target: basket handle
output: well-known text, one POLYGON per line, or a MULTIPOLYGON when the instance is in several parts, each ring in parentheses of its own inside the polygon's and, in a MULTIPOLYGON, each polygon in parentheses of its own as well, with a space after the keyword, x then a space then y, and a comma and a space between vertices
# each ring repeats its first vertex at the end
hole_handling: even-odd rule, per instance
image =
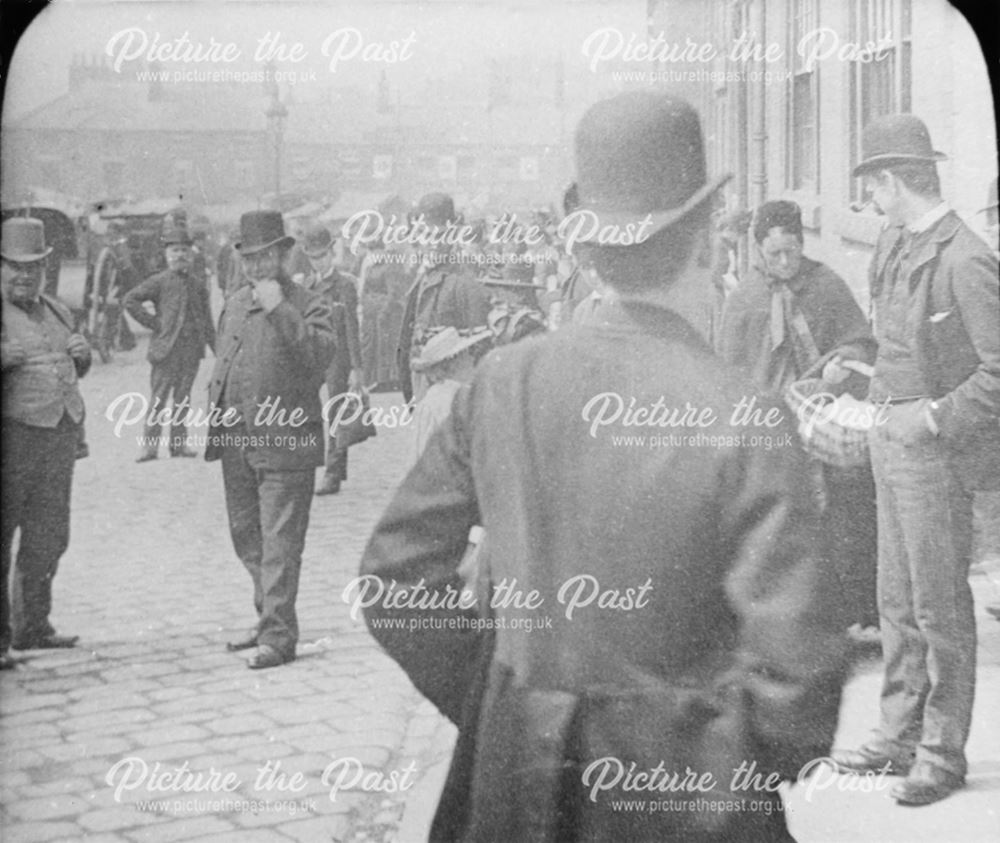
MULTIPOLYGON (((822 356, 801 375, 799 379, 806 379, 817 375, 823 368, 827 362, 836 356, 838 349, 833 349, 822 356)), ((863 362, 852 360, 842 360, 841 365, 845 368, 858 373, 868 378, 872 377, 874 370, 872 366, 863 362)))

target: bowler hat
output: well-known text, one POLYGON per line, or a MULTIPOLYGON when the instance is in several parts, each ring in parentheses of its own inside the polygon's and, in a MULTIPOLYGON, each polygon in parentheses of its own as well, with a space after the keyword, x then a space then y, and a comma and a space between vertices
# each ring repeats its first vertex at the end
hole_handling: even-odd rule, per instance
POLYGON ((418 203, 413 213, 413 220, 423 217, 425 223, 430 226, 442 226, 458 221, 452 197, 443 193, 429 193, 422 197, 418 203))
POLYGON ((690 104, 678 97, 634 90, 594 104, 583 116, 576 130, 575 148, 580 209, 595 213, 600 224, 591 228, 592 237, 580 236, 578 240, 594 239, 598 231, 610 225, 623 229, 628 225, 639 226, 649 217, 651 224, 642 230, 650 235, 681 219, 714 193, 730 176, 707 181, 703 142, 699 118, 690 104))
POLYGON ((0 257, 13 262, 26 263, 39 261, 47 257, 52 251, 52 247, 46 248, 44 225, 40 219, 29 217, 13 217, 3 222, 0 234, 0 257))
POLYGON ((187 226, 174 219, 165 222, 161 235, 161 245, 165 247, 172 245, 192 245, 193 241, 188 231, 187 226))
POLYGON ((250 255, 264 250, 276 244, 288 247, 294 245, 295 239, 285 233, 281 212, 274 210, 259 210, 245 213, 241 216, 240 225, 240 242, 235 243, 235 248, 240 251, 241 255, 250 255))
POLYGON ((328 228, 321 223, 314 221, 307 227, 302 239, 302 247, 307 256, 312 257, 318 257, 327 251, 332 244, 332 237, 328 228))
POLYGON ((862 161, 854 168, 852 175, 856 177, 897 164, 916 162, 932 163, 947 159, 945 155, 933 149, 928 129, 921 119, 911 114, 895 114, 879 117, 866 126, 862 133, 862 161))

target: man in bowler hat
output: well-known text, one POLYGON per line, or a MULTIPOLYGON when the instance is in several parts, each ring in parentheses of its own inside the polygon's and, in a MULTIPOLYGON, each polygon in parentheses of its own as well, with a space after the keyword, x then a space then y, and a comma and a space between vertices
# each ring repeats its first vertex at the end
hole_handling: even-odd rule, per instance
MULTIPOLYGON (((459 726, 458 745, 430 836, 436 840, 790 840, 781 809, 736 813, 707 803, 730 799, 734 770, 744 763, 774 781, 794 778, 804 763, 826 753, 836 725, 845 647, 818 514, 804 487, 805 457, 798 447, 741 447, 729 418, 736 404, 756 395, 750 382, 721 362, 675 307, 689 295, 683 288, 706 283, 698 263, 709 233, 711 200, 723 179, 707 180, 699 118, 687 102, 660 94, 632 91, 593 105, 581 120, 574 137, 581 208, 594 215, 587 256, 615 296, 601 303, 595 320, 496 349, 483 360, 375 528, 362 561, 362 572, 417 599, 366 601, 369 628, 422 692, 459 726), (691 793, 671 793, 686 809, 649 814, 614 811, 628 767, 648 777, 689 769, 714 781, 700 807, 691 793), (661 417, 666 408, 698 407, 705 425, 682 432, 720 438, 714 448, 687 441, 659 448, 621 443, 623 409, 633 405, 661 417), (482 612, 496 615, 491 632, 473 622, 481 617, 446 595, 463 589, 458 569, 473 524, 485 527, 479 568, 495 587, 482 612)), ((792 440, 794 427, 767 398, 756 406, 779 413, 772 435, 792 440)), ((757 791, 754 798, 777 801, 777 794, 757 791)))
POLYGON ((74 330, 71 313, 62 303, 41 293, 46 259, 53 250, 46 248, 43 221, 29 217, 16 217, 3 222, 0 249, 2 260, 2 336, 0 342, 3 375, 2 530, 0 597, 0 669, 10 669, 15 663, 8 653, 11 646, 19 650, 74 647, 78 637, 58 635, 48 620, 52 605, 52 584, 60 559, 69 543, 72 476, 85 410, 77 380, 88 372, 92 356, 86 340, 74 330), (20 530, 20 541, 11 584, 11 559, 14 536, 20 530))
MULTIPOLYGON (((324 297, 331 309, 337 331, 338 347, 326 375, 327 399, 329 406, 327 416, 328 426, 335 419, 345 399, 331 400, 348 392, 359 392, 363 383, 357 289, 354 277, 337 269, 334 262, 333 242, 329 229, 317 221, 306 226, 302 247, 312 269, 303 280, 305 288, 324 297)), ((324 477, 315 494, 324 495, 336 494, 347 477, 348 448, 340 446, 332 431, 327 431, 324 477)))
POLYGON ((173 400, 169 444, 170 457, 194 457, 198 454, 187 445, 187 431, 183 417, 190 407, 191 389, 206 347, 215 351, 215 335, 207 288, 203 276, 193 270, 192 240, 183 224, 171 220, 162 236, 167 268, 151 276, 127 293, 123 302, 124 308, 135 320, 152 331, 147 357, 151 365, 151 398, 143 445, 137 463, 157 459, 162 426, 152 419, 173 400))
POLYGON ((414 352, 426 338, 430 329, 445 327, 468 329, 485 326, 490 308, 490 297, 468 263, 450 260, 455 250, 447 235, 461 224, 451 197, 442 193, 429 193, 421 199, 414 213, 415 234, 430 232, 430 238, 436 245, 416 245, 421 260, 416 279, 408 292, 397 353, 404 401, 420 400, 425 385, 421 376, 413 377, 411 362, 414 352))
POLYGON ((233 651, 257 647, 247 664, 252 669, 271 668, 294 660, 299 633, 295 604, 316 468, 323 463, 324 432, 318 393, 336 349, 330 306, 322 297, 291 281, 281 269, 294 240, 285 234, 279 211, 254 211, 241 217, 241 240, 237 245, 248 284, 228 297, 220 320, 217 358, 209 386, 210 405, 217 414, 210 429, 206 460, 221 460, 231 536, 236 553, 251 575, 258 623, 246 638, 226 645, 233 651))
POLYGON ((878 507, 878 598, 885 664, 879 729, 858 751, 840 752, 835 758, 842 771, 860 773, 885 769, 906 777, 890 794, 902 805, 924 805, 938 801, 964 785, 967 768, 965 750, 971 719, 976 675, 976 639, 973 600, 968 580, 972 551, 973 492, 1000 488, 1000 298, 997 258, 942 199, 936 163, 945 157, 933 149, 927 126, 913 114, 880 117, 865 128, 862 139, 863 159, 852 174, 861 178, 887 225, 878 241, 869 272, 876 338, 879 344, 869 399, 890 406, 886 422, 873 428, 870 444, 878 507))

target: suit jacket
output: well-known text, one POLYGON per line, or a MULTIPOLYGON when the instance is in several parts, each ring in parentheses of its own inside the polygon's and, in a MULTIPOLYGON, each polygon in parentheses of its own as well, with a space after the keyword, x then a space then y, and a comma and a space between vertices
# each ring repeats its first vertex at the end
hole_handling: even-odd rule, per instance
POLYGON ((320 279, 313 273, 306 277, 304 286, 309 290, 326 298, 333 314, 334 324, 337 330, 338 348, 327 374, 327 383, 338 393, 346 390, 349 373, 353 369, 360 370, 362 366, 358 309, 357 283, 353 276, 333 268, 329 274, 320 279))
MULTIPOLYGON (((952 210, 948 212, 903 260, 897 283, 907 284, 910 294, 907 323, 913 327, 914 348, 927 392, 939 405, 933 414, 944 442, 948 445, 952 463, 968 489, 1000 490, 1000 293, 997 256, 952 210)), ((873 303, 883 294, 885 267, 901 234, 900 227, 889 227, 881 234, 868 272, 873 303)), ((876 319, 875 336, 879 338, 879 326, 876 319)))
POLYGON ((413 283, 408 293, 397 351, 404 400, 409 401, 412 397, 412 384, 410 372, 410 359, 414 337, 419 330, 435 327, 451 327, 466 329, 486 325, 490 306, 490 296, 486 287, 463 265, 444 263, 433 268, 413 283))
POLYGON ((237 427, 214 425, 210 428, 205 460, 220 459, 223 448, 234 443, 226 437, 247 435, 254 441, 250 461, 255 467, 276 470, 310 469, 323 464, 324 440, 319 390, 336 349, 330 306, 323 298, 286 279, 282 284, 285 298, 269 314, 255 301, 253 287, 244 287, 229 297, 220 316, 219 347, 209 387, 210 408, 220 408, 229 379, 239 377, 239 382, 231 384, 241 397, 239 412, 245 424, 237 427), (260 412, 263 405, 281 410, 283 414, 260 412), (302 421, 294 424, 290 414, 297 411, 302 421))
MULTIPOLYGON (((460 739, 432 839, 557 839, 568 822, 576 839, 659 839, 701 831, 685 813, 639 817, 581 796, 581 771, 594 759, 612 753, 644 770, 663 760, 667 770, 701 767, 719 771, 722 792, 741 760, 793 777, 803 763, 826 752, 835 731, 843 663, 843 620, 825 553, 826 535, 807 489, 807 466, 787 418, 754 447, 733 437, 762 431, 727 425, 733 405, 756 390, 716 358, 690 325, 668 310, 608 302, 594 325, 572 327, 495 350, 480 364, 473 382, 457 394, 450 417, 431 439, 374 530, 362 561, 362 573, 399 588, 462 588, 456 572, 472 525, 486 528, 479 562, 494 584, 506 583, 524 597, 534 590, 543 598, 538 608, 494 605, 496 643, 459 608, 423 609, 377 601, 365 610, 372 633, 407 672, 416 686, 460 726, 460 739), (621 423, 632 399, 636 408, 714 408, 720 421, 708 428, 627 427, 621 423), (730 438, 670 444, 651 440, 670 433, 730 438), (571 594, 590 602, 566 615, 571 594), (598 411, 609 420, 618 411, 615 422, 594 427, 598 411), (529 633, 512 627, 525 621, 540 627, 529 633), (437 629, 424 625, 429 614, 442 621, 437 629)), ((757 822, 722 812, 722 823, 757 822)))
POLYGON ((193 273, 184 276, 168 269, 151 276, 128 292, 123 301, 124 308, 137 322, 153 331, 147 355, 148 362, 157 363, 165 360, 174 348, 188 314, 188 302, 194 302, 191 312, 198 321, 192 334, 196 348, 184 350, 194 352, 197 359, 203 358, 205 345, 214 350, 215 338, 207 287, 202 276, 193 273), (147 302, 153 303, 156 312, 151 314, 143 305, 147 302))

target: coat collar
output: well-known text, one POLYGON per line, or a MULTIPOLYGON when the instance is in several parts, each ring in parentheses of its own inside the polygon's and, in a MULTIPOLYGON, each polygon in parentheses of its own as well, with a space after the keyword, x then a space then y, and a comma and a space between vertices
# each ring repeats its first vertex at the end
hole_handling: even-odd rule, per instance
MULTIPOLYGON (((919 269, 935 258, 942 246, 952 240, 961 227, 961 220, 953 210, 949 209, 937 221, 932 223, 929 228, 919 233, 906 232, 913 240, 913 245, 908 256, 904 255, 904 272, 909 276, 911 285, 919 269)), ((891 226, 885 233, 884 247, 879 252, 877 260, 876 277, 881 279, 887 264, 904 234, 904 226, 891 226)))

